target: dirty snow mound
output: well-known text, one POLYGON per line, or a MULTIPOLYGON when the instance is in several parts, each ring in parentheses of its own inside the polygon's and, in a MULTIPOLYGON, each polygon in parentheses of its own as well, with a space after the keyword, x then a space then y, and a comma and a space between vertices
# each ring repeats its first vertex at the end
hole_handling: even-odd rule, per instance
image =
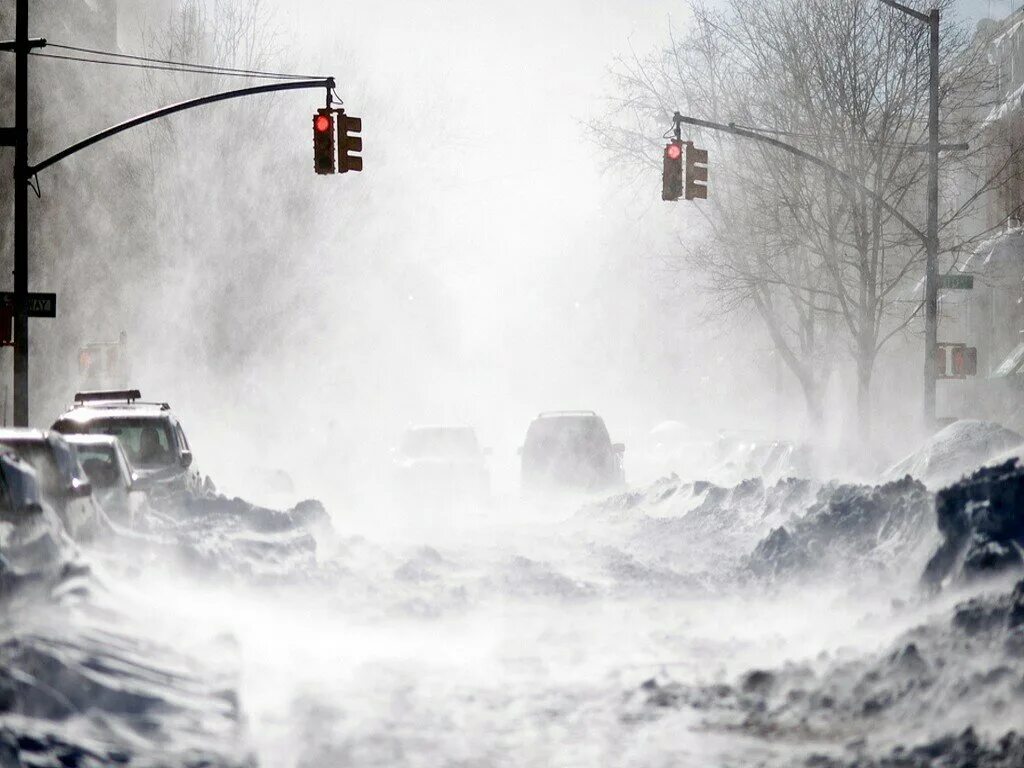
POLYGON ((967 479, 938 493, 936 508, 938 526, 944 540, 928 564, 924 574, 924 582, 931 587, 938 587, 948 582, 962 581, 1019 568, 1024 564, 1024 471, 1014 459, 999 466, 983 468, 967 479))
POLYGON ((816 500, 803 516, 795 517, 787 525, 775 528, 755 548, 746 563, 755 575, 769 580, 800 575, 806 576, 833 575, 846 571, 857 572, 859 576, 886 576, 900 571, 919 573, 920 564, 937 542, 934 532, 932 496, 920 482, 907 478, 881 486, 829 485, 819 490, 816 500))
POLYGON ((806 757, 799 765, 823 767, 904 768, 987 766, 1005 768, 1018 765, 1024 743, 1009 730, 1024 719, 1024 579, 1008 593, 976 597, 903 634, 881 652, 851 658, 822 656, 809 662, 788 663, 777 669, 752 669, 730 683, 689 685, 669 680, 649 679, 627 697, 625 716, 636 719, 658 717, 665 709, 693 708, 706 714, 705 726, 774 739, 795 739, 834 747, 806 757), (844 749, 855 752, 850 758, 839 753, 844 749), (971 727, 986 730, 980 738, 971 727))

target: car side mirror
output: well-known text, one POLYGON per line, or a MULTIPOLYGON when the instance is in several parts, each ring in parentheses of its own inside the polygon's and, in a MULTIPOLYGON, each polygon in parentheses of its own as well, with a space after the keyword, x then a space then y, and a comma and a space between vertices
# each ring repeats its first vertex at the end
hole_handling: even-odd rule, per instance
POLYGON ((185 450, 181 452, 180 461, 181 466, 186 469, 192 465, 193 461, 193 456, 190 450, 185 450))
POLYGON ((612 445, 612 449, 614 453, 621 455, 625 453, 625 444, 621 443, 616 443, 612 445))

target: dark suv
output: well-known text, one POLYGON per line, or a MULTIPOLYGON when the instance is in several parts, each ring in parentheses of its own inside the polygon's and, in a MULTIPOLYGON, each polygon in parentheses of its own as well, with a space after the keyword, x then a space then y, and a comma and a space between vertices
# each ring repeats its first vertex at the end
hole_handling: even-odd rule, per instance
POLYGON ((550 490, 599 491, 624 484, 622 457, 625 449, 622 444, 613 444, 603 420, 594 411, 561 411, 541 413, 530 425, 521 452, 521 483, 525 491, 550 490))
POLYGON ((54 423, 52 429, 65 434, 103 434, 117 437, 138 477, 139 487, 149 493, 180 490, 199 491, 210 486, 209 480, 204 480, 196 464, 184 430, 167 403, 140 402, 141 393, 137 390, 83 392, 75 395, 75 406, 54 423))

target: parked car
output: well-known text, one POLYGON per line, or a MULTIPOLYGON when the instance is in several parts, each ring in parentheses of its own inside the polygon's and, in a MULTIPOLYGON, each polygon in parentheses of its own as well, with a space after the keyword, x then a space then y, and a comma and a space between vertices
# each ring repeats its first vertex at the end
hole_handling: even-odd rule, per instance
POLYGON ((137 390, 77 392, 74 407, 58 418, 51 428, 63 434, 101 434, 117 437, 137 477, 137 485, 149 493, 180 490, 199 491, 212 486, 208 478, 204 479, 195 461, 183 428, 167 403, 141 402, 141 393, 137 390))
POLYGON ((8 449, 0 449, 0 575, 0 592, 8 592, 25 583, 39 584, 38 578, 41 574, 61 570, 74 555, 74 549, 65 526, 54 511, 42 498, 35 469, 16 453, 8 449))
POLYGON ((131 528, 135 527, 145 501, 145 493, 139 488, 137 476, 132 468, 118 438, 109 435, 93 434, 68 434, 65 439, 74 449, 81 465, 92 485, 94 494, 108 516, 114 521, 131 528))
POLYGON ((90 481, 79 463, 74 450, 61 435, 56 432, 21 428, 0 429, 0 446, 13 451, 35 469, 42 498, 58 515, 72 538, 77 539, 87 538, 95 534, 103 524, 104 516, 98 503, 93 495, 90 481))
POLYGON ((16 524, 29 517, 40 514, 42 510, 42 501, 35 470, 16 453, 10 450, 0 451, 0 520, 16 524))
POLYGON ((480 446, 475 431, 468 426, 417 426, 406 430, 394 456, 394 482, 401 500, 432 504, 468 501, 473 502, 485 502, 490 496, 490 479, 486 461, 488 451, 480 446))
POLYGON ((625 448, 623 444, 613 444, 603 419, 592 411, 559 411, 540 413, 529 426, 524 444, 520 450, 521 462, 521 483, 524 490, 531 491, 565 490, 591 492, 623 485, 625 481, 622 460, 625 448))

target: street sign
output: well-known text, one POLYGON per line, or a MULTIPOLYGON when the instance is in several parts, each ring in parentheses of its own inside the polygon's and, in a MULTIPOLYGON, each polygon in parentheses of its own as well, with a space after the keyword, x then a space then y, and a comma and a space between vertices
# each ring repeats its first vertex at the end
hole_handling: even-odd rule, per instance
POLYGON ((946 274, 940 276, 939 285, 939 289, 952 290, 972 290, 974 283, 974 276, 969 274, 946 274))
MULTIPOLYGON (((29 293, 28 297, 29 301, 28 316, 40 318, 56 318, 56 293, 29 293)), ((13 312, 15 304, 14 292, 0 292, 0 306, 13 312)))

